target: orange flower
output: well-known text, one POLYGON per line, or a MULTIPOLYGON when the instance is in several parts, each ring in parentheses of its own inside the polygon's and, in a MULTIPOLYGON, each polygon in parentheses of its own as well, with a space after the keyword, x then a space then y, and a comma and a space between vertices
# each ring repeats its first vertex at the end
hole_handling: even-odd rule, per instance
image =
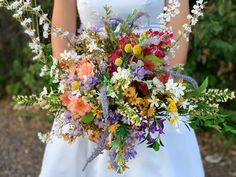
POLYGON ((147 115, 149 117, 151 117, 155 115, 155 108, 154 107, 150 107, 148 110, 147 115))
POLYGON ((108 129, 109 133, 115 133, 119 126, 118 122, 117 122, 114 124, 110 125, 108 129))
POLYGON ((78 68, 78 75, 80 79, 83 79, 88 76, 93 76, 94 74, 93 69, 94 71, 94 65, 91 63, 85 58, 80 61, 80 66, 78 68))
POLYGON ((68 106, 70 102, 70 100, 68 96, 68 94, 66 91, 64 94, 60 96, 60 100, 62 101, 63 105, 68 106))
POLYGON ((78 98, 75 96, 73 97, 72 98, 70 104, 68 106, 68 110, 72 112, 72 113, 76 113, 80 116, 85 116, 85 114, 91 110, 91 108, 89 104, 85 102, 83 98, 78 98))
POLYGON ((100 139, 100 135, 99 131, 93 130, 88 130, 87 134, 88 132, 88 139, 98 144, 100 139))
POLYGON ((72 64, 69 68, 69 76, 71 76, 75 75, 75 74, 77 67, 75 64, 72 64))

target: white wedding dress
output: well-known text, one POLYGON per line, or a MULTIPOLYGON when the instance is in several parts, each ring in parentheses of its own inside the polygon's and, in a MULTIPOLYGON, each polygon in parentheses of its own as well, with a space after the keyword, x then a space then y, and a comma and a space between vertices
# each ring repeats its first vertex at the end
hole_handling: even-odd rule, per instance
MULTIPOLYGON (((88 157, 89 157, 96 146, 96 144, 80 137, 74 144, 68 144, 54 136, 52 143, 47 144, 43 160, 41 172, 39 177, 204 177, 204 172, 196 136, 193 130, 189 131, 184 124, 180 124, 179 131, 178 131, 166 121, 165 124, 165 133, 162 138, 165 147, 156 153, 151 149, 146 148, 145 144, 138 145, 137 150, 138 155, 135 160, 130 160, 129 165, 130 168, 125 173, 121 175, 107 169, 107 162, 109 159, 108 152, 106 151, 89 164, 84 173, 82 169, 88 157)), ((113 15, 117 17, 124 18, 135 8, 147 13, 151 16, 150 23, 150 28, 158 28, 158 24, 156 18, 162 11, 164 6, 164 0, 77 0, 78 10, 82 24, 87 27, 101 25, 101 17, 104 13, 103 7, 105 4, 113 6, 113 15)), ((144 18, 139 22, 144 25, 143 28, 145 28, 145 24, 147 24, 147 20, 144 18)))

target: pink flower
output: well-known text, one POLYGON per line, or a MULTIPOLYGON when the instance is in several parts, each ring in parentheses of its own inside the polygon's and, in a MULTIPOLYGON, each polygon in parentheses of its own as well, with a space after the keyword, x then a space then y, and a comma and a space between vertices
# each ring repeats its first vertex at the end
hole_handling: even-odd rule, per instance
POLYGON ((91 63, 85 58, 81 60, 79 64, 78 71, 78 77, 83 80, 84 79, 89 76, 94 76, 94 70, 93 72, 94 68, 94 65, 91 63))
POLYGON ((75 64, 72 64, 69 68, 69 76, 71 76, 75 75, 75 74, 77 67, 75 64))
POLYGON ((68 106, 68 110, 72 112, 73 113, 78 114, 81 118, 81 116, 85 116, 87 112, 89 112, 91 109, 90 105, 82 98, 78 98, 75 96, 73 97, 72 98, 70 104, 68 106))

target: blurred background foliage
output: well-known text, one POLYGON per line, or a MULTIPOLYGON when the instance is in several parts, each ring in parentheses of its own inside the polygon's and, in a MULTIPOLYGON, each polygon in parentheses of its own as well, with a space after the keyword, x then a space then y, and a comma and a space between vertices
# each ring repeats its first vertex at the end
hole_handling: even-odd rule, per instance
MULTIPOLYGON (((194 77, 200 82, 204 80, 208 75, 210 82, 210 87, 217 88, 228 88, 232 90, 236 90, 236 39, 236 0, 208 0, 207 7, 204 18, 201 19, 199 24, 194 30, 191 41, 188 60, 186 66, 186 72, 194 77)), ((10 13, 1 9, 0 12, 0 97, 18 94, 29 94, 38 92, 46 82, 38 76, 40 71, 40 64, 32 61, 32 55, 27 45, 28 38, 24 34, 18 23, 12 18, 10 13)), ((231 113, 231 118, 236 122, 236 101, 233 101, 224 106, 223 112, 231 113)), ((47 0, 38 1, 45 11, 47 11, 51 16, 53 1, 47 0)), ((191 0, 192 5, 195 1, 191 0)))

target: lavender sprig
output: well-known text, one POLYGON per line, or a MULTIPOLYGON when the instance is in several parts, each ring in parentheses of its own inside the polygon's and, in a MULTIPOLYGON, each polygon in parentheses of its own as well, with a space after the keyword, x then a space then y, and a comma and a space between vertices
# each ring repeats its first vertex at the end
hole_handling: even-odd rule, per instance
POLYGON ((106 127, 106 129, 101 137, 100 141, 97 147, 96 147, 91 155, 87 160, 87 161, 82 170, 85 171, 86 168, 90 162, 91 162, 97 157, 101 154, 103 154, 104 147, 106 140, 107 136, 108 138, 109 132, 108 134, 108 130, 106 127))
POLYGON ((101 154, 103 154, 104 147, 106 142, 106 138, 107 138, 109 134, 108 129, 108 119, 109 115, 107 95, 107 90, 105 84, 101 89, 100 95, 101 99, 102 106, 104 119, 105 119, 105 128, 104 132, 101 137, 100 141, 98 145, 94 150, 94 151, 88 159, 82 170, 84 171, 90 162, 91 162, 97 157, 101 154))
POLYGON ((173 78, 181 79, 190 83, 194 88, 194 89, 198 89, 199 87, 197 81, 191 77, 187 75, 182 74, 175 72, 173 72, 172 70, 171 75, 173 78))
POLYGON ((144 12, 138 12, 134 17, 131 22, 129 22, 128 26, 129 24, 131 29, 132 28, 135 26, 135 22, 140 18, 144 16, 145 17, 147 18, 148 22, 148 26, 150 26, 150 15, 148 13, 144 12))

